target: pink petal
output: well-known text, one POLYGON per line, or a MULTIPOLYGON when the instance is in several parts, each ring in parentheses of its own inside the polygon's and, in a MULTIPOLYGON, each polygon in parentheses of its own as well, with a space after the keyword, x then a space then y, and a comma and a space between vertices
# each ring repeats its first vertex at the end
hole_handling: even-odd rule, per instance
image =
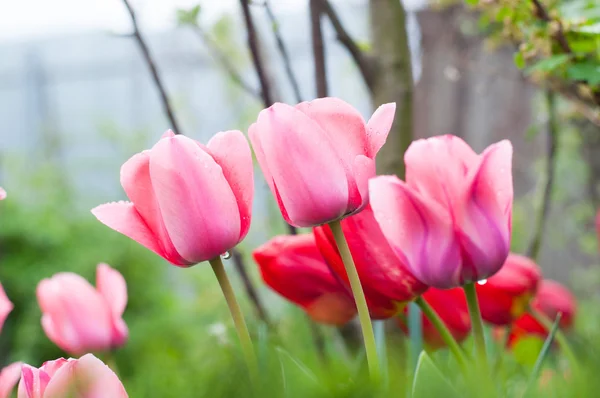
POLYGON ((238 243, 241 233, 240 214, 235 196, 220 167, 211 156, 199 147, 194 140, 183 136, 161 139, 153 148, 150 155, 150 171, 152 182, 166 227, 177 252, 192 264, 211 259, 234 247, 238 243))
POLYGON ((303 113, 288 105, 277 103, 259 114, 257 124, 249 131, 250 139, 256 152, 258 161, 266 177, 272 179, 270 186, 275 196, 279 196, 282 206, 282 213, 286 213, 291 224, 301 227, 313 226, 337 219, 345 214, 348 208, 348 178, 344 163, 338 156, 328 135, 314 122, 303 113))
POLYGON ((96 287, 98 291, 103 297, 111 309, 113 315, 120 317, 123 313, 127 304, 127 286, 124 277, 117 271, 109 266, 109 264, 101 263, 97 265, 96 282, 96 287))
POLYGON ((4 200, 7 196, 7 192, 1 187, 0 188, 0 200, 4 200))
POLYGON ((161 137, 161 139, 174 137, 175 135, 175 133, 170 129, 169 128, 161 137))
POLYGON ((370 202, 376 219, 384 235, 396 253, 420 281, 431 286, 441 288, 448 288, 459 285, 458 272, 461 268, 460 249, 456 241, 450 216, 440 206, 412 191, 407 184, 395 177, 389 176, 382 176, 369 180, 370 202))
POLYGON ((22 362, 17 362, 9 365, 3 368, 0 372, 0 398, 10 398, 11 394, 13 390, 17 385, 20 379, 21 375, 22 362))
POLYGON ((45 390, 50 380, 50 376, 41 369, 37 369, 28 365, 24 364, 21 369, 21 379, 18 388, 18 398, 45 398, 44 395, 45 390))
POLYGON ((52 360, 44 362, 40 368, 40 370, 45 372, 49 377, 53 377, 54 374, 62 367, 67 364, 71 361, 73 361, 73 359, 69 359, 69 360, 62 358, 58 358, 60 359, 52 360))
POLYGON ((6 295, 6 294, 1 284, 0 285, 0 331, 1 331, 5 321, 7 317, 12 310, 13 309, 13 305, 6 295))
POLYGON ((369 144, 367 156, 373 159, 381 148, 385 143, 393 123, 396 107, 396 103, 387 103, 377 108, 367 123, 367 139, 369 144))
POLYGON ((159 253, 165 253, 162 256, 168 259, 173 259, 175 264, 185 264, 187 263, 177 252, 169 236, 163 221, 161 212, 156 199, 150 176, 149 166, 150 158, 149 151, 144 151, 133 156, 121 166, 120 178, 121 184, 130 200, 139 214, 155 237, 156 243, 161 249, 159 253))
POLYGON ((49 279, 44 279, 38 284, 37 291, 38 302, 45 318, 50 320, 42 320, 42 327, 50 327, 48 337, 57 339, 54 343, 66 352, 76 355, 89 351, 103 351, 111 348, 112 320, 110 310, 104 300, 86 280, 77 274, 69 273, 59 273, 49 279))
POLYGON ((356 212, 361 210, 367 205, 369 200, 368 181, 376 175, 376 170, 375 161, 367 156, 360 155, 355 158, 353 166, 353 173, 356 184, 356 189, 354 192, 350 191, 349 204, 349 210, 354 209, 353 211, 356 212))
POLYGON ((466 178, 470 170, 479 163, 479 157, 463 140, 455 136, 447 135, 426 139, 416 140, 409 147, 404 156, 406 167, 406 181, 409 186, 416 189, 422 194, 437 201, 445 207, 450 209, 459 200, 462 193, 466 188, 466 178))
POLYGON ((212 156, 221 167, 224 175, 228 182, 234 194, 239 208, 240 216, 241 230, 239 240, 241 241, 246 235, 250 227, 252 206, 254 192, 253 169, 253 163, 250 148, 247 141, 242 132, 235 130, 221 132, 217 134, 208 142, 207 146, 212 156))

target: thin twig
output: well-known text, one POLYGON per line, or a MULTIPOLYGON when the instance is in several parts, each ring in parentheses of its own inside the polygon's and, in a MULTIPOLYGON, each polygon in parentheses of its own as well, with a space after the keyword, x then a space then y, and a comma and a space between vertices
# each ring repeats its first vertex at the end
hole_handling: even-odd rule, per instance
POLYGON ((321 21, 322 5, 321 0, 310 0, 310 13, 311 29, 312 45, 314 61, 315 80, 317 96, 321 98, 326 97, 328 92, 327 83, 325 57, 325 52, 324 48, 321 21))
POLYGON ((374 81, 372 61, 368 57, 359 47, 345 29, 340 19, 328 0, 320 0, 323 8, 323 12, 327 15, 332 24, 337 36, 337 40, 346 48, 354 60, 368 88, 372 89, 374 81))
POLYGON ((162 81, 159 75, 154 61, 149 51, 149 49, 139 29, 135 13, 128 0, 123 0, 124 3, 130 15, 130 16, 134 30, 133 34, 142 52, 144 58, 149 68, 156 87, 159 92, 164 112, 165 112, 169 120, 172 129, 175 134, 179 134, 181 131, 173 113, 173 109, 168 98, 162 81))
MULTIPOLYGON (((564 51, 569 54, 572 54, 573 52, 566 38, 563 28, 562 23, 558 20, 556 20, 557 26, 558 28, 554 35, 555 39, 564 51)), ((539 0, 532 0, 536 10, 536 16, 540 19, 548 23, 552 22, 552 19, 549 14, 539 0)))
POLYGON ((271 324, 264 306, 252 281, 247 271, 243 256, 239 251, 234 249, 231 253, 233 263, 243 283, 246 293, 252 302, 257 316, 270 328, 271 324))
POLYGON ((277 44, 278 49, 283 61, 286 74, 293 90, 296 102, 298 103, 302 102, 302 98, 298 81, 291 66, 291 60, 279 28, 279 24, 273 12, 269 1, 265 0, 264 5, 266 12, 272 26, 272 30, 277 44))
POLYGON ((214 59, 220 64, 230 77, 239 87, 252 96, 260 100, 262 99, 260 91, 256 89, 246 82, 244 80, 242 76, 230 60, 219 47, 219 46, 199 25, 192 25, 193 30, 196 34, 206 45, 214 59))
POLYGON ((527 251, 527 255, 535 261, 538 257, 541 246, 544 229, 550 210, 551 199, 554 183, 556 164, 556 152, 558 144, 558 127, 557 112, 555 100, 555 95, 553 91, 547 90, 545 95, 548 109, 548 131, 547 146, 546 171, 547 175, 540 210, 536 222, 536 227, 531 242, 527 251))

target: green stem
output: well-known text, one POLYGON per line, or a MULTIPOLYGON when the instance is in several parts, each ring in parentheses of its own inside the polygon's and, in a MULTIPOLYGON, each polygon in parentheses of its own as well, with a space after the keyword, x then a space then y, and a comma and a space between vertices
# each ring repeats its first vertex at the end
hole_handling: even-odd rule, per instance
POLYGON ((226 301, 237 332, 252 381, 255 382, 258 376, 258 369, 257 360, 252 342, 240 307, 235 296, 234 292, 226 273, 220 256, 209 261, 212 268, 218 281, 226 301))
POLYGON ((464 354, 461 348, 445 324, 432 307, 420 296, 414 302, 420 307, 423 314, 427 317, 438 332, 455 357, 462 369, 466 371, 466 364, 467 362, 464 354))
POLYGON ((488 366, 485 339, 483 329, 483 325, 476 292, 475 283, 471 282, 463 286, 465 293, 474 336, 477 356, 481 366, 484 370, 488 368, 488 366))
POLYGON ((348 245, 342 230, 340 221, 335 221, 328 223, 332 231, 346 271, 357 308, 363 336, 369 370, 372 380, 378 382, 380 379, 380 370, 374 333, 366 300, 356 268, 348 245))
MULTIPOLYGON (((577 358, 572 349, 566 337, 559 328, 556 332, 555 338, 563 352, 568 359, 571 364, 574 368, 578 366, 577 358)), ((530 307, 530 312, 534 318, 544 326, 548 331, 552 330, 553 321, 538 311, 530 307)))

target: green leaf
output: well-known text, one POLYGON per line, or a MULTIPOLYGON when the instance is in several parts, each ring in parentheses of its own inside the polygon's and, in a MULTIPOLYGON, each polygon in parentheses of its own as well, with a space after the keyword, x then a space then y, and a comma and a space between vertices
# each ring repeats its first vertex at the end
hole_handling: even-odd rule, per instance
POLYGON ((178 22, 181 25, 196 25, 199 14, 201 9, 199 4, 188 10, 178 9, 176 13, 178 22))
POLYGON ((572 28, 572 30, 583 33, 586 33, 596 35, 600 35, 600 22, 589 25, 581 26, 580 27, 572 28))
POLYGON ((520 52, 516 52, 514 55, 514 62, 518 69, 523 69, 525 66, 526 65, 524 57, 522 53, 520 52))
POLYGON ((600 65, 593 63, 587 62, 585 63, 580 63, 569 66, 567 70, 567 76, 571 79, 575 80, 584 81, 591 85, 595 85, 600 84, 600 65))
POLYGON ((320 385, 318 378, 309 368, 298 359, 294 357, 287 351, 281 347, 277 347, 276 350, 278 354, 286 396, 289 396, 292 392, 312 390, 313 389, 318 389, 320 385))
POLYGON ((526 336, 518 339, 514 346, 512 351, 516 361, 522 365, 529 366, 533 367, 537 359, 538 355, 541 350, 543 346, 543 340, 536 336, 526 336))
POLYGON ((412 393, 412 398, 427 398, 434 397, 457 398, 462 397, 450 382, 442 373, 427 354, 424 350, 419 357, 413 382, 412 393))
POLYGON ((526 73, 529 74, 536 71, 550 72, 567 63, 570 59, 570 54, 561 54, 559 55, 555 55, 540 61, 535 64, 526 70, 526 73))
POLYGON ((479 2, 479 0, 465 0, 465 2, 467 5, 474 6, 478 4, 479 2))

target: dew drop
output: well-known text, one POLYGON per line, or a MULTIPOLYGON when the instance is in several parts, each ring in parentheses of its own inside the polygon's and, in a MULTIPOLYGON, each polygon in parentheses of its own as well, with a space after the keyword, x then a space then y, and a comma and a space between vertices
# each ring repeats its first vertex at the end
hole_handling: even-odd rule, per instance
POLYGON ((231 253, 228 251, 227 251, 223 253, 222 252, 221 257, 222 259, 227 260, 231 258, 231 253))
POLYGON ((487 279, 483 279, 479 281, 476 283, 479 285, 485 285, 487 283, 487 279))

